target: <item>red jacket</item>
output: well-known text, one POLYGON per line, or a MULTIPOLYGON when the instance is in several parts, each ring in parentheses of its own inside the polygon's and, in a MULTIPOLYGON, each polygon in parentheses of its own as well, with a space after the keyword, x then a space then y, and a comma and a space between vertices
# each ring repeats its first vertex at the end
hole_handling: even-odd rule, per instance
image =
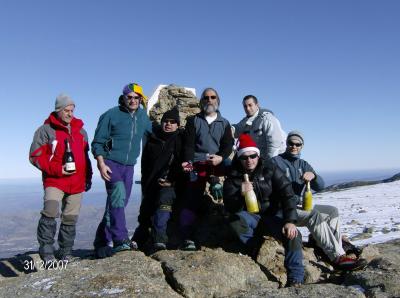
POLYGON ((30 162, 36 167, 42 171, 42 175, 44 188, 49 187, 55 187, 69 194, 74 194, 83 192, 87 182, 91 182, 92 172, 91 164, 88 155, 89 147, 87 134, 83 127, 83 123, 81 119, 73 118, 70 124, 70 129, 61 123, 53 111, 44 123, 35 133, 30 150, 30 162), (63 175, 62 172, 64 152, 66 147, 65 143, 65 139, 69 140, 72 152, 74 156, 76 165, 76 172, 72 175, 63 175))

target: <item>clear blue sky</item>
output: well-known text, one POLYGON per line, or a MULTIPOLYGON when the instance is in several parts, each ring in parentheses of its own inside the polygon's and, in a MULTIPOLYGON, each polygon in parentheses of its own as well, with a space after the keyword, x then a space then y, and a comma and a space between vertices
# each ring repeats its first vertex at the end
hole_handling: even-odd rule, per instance
POLYGON ((221 113, 234 124, 244 116, 240 100, 247 94, 255 94, 260 100, 261 105, 274 111, 286 131, 297 129, 305 133, 304 157, 319 171, 400 168, 399 148, 400 108, 400 1, 323 1, 214 1, 2 1, 0 13, 0 99, 3 106, 0 122, 1 135, 0 178, 39 176, 39 172, 28 163, 28 151, 34 132, 53 109, 55 97, 61 92, 69 93, 77 103, 76 116, 83 119, 91 139, 100 114, 115 104, 124 84, 133 81, 142 84, 145 92, 150 95, 156 85, 173 83, 196 88, 199 92, 207 86, 216 87, 222 99, 221 113))

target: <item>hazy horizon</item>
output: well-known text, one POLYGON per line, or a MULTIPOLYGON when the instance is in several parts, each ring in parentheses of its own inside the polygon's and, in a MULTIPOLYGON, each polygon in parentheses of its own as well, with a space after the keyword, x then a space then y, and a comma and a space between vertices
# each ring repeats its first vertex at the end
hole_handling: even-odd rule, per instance
MULTIPOLYGON (((374 180, 375 179, 382 179, 389 178, 394 175, 400 172, 400 168, 393 168, 371 169, 340 170, 324 170, 318 171, 317 168, 314 168, 317 172, 319 174, 324 178, 326 185, 330 185, 332 183, 341 183, 339 182, 331 182, 336 181, 343 180, 343 182, 347 181, 350 179, 359 179, 363 180, 368 179, 374 180)), ((41 182, 41 172, 38 171, 37 176, 22 177, 18 177, 0 178, 0 184, 7 182, 14 182, 22 180, 37 181, 41 182)), ((94 167, 93 181, 102 181, 101 178, 96 168, 94 167)), ((140 180, 140 175, 135 168, 135 173, 134 177, 136 181, 140 180)))

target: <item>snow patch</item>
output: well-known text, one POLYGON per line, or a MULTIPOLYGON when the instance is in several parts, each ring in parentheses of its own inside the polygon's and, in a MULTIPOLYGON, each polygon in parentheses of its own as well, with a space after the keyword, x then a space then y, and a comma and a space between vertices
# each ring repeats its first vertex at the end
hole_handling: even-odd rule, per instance
MULTIPOLYGON (((369 186, 362 186, 341 191, 321 193, 313 195, 313 204, 330 205, 338 207, 341 221, 341 231, 351 239, 354 244, 363 246, 369 244, 386 242, 395 239, 400 238, 400 181, 390 182, 369 186)), ((306 228, 300 228, 303 235, 307 238, 309 233, 306 228)))
POLYGON ((100 293, 100 295, 109 295, 118 294, 123 292, 127 290, 125 289, 114 288, 106 289, 104 287, 100 293))
POLYGON ((56 283, 55 278, 46 278, 44 279, 36 282, 32 284, 32 287, 39 290, 48 290, 56 283))

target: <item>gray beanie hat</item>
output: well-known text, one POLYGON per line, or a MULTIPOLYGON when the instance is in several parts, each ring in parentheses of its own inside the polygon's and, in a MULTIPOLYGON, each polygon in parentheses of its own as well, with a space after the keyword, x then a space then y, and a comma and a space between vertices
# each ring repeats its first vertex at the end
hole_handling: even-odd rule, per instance
POLYGON ((288 133, 287 140, 288 142, 291 138, 291 140, 296 140, 302 143, 303 144, 304 144, 304 140, 303 135, 300 131, 293 130, 295 131, 291 131, 288 133))
POLYGON ((62 93, 56 97, 55 106, 55 111, 58 112, 64 109, 66 106, 73 105, 75 106, 75 104, 71 97, 63 93, 62 93))

